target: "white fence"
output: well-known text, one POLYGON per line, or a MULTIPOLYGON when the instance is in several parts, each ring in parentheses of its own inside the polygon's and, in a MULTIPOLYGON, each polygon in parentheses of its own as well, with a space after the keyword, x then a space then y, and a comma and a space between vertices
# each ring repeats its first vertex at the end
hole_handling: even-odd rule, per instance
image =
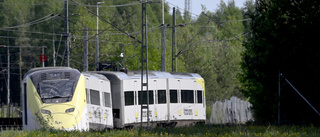
POLYGON ((224 102, 218 101, 213 104, 211 117, 210 118, 210 123, 213 124, 234 124, 245 123, 248 121, 253 121, 253 113, 251 109, 251 107, 252 105, 248 102, 242 100, 236 97, 231 97, 230 100, 225 100, 224 102))

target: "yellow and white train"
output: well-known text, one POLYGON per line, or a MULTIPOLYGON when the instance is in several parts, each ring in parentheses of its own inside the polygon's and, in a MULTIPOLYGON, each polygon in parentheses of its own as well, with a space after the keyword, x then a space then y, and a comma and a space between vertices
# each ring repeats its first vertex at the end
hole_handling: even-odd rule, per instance
MULTIPOLYGON (((43 68, 35 68, 28 71, 25 75, 22 84, 23 124, 23 130, 29 130, 47 128, 65 130, 75 130, 86 131, 90 129, 99 130, 109 128, 130 128, 141 124, 141 117, 144 124, 147 122, 147 109, 144 108, 141 115, 141 103, 146 104, 146 99, 147 91, 141 89, 141 73, 137 71, 129 71, 128 73, 120 72, 101 71, 80 73, 78 70, 66 67, 45 67, 43 68), (139 102, 142 96, 145 101, 139 102)), ((148 90, 149 94, 149 119, 152 126, 172 126, 190 124, 201 122, 205 122, 206 118, 205 94, 204 81, 200 75, 193 73, 171 73, 167 72, 149 71, 149 86, 148 90)))

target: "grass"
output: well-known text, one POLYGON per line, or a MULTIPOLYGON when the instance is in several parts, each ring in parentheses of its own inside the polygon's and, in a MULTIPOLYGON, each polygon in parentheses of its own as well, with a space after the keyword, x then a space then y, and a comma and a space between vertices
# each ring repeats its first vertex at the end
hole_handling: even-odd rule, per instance
POLYGON ((42 136, 51 137, 101 137, 105 136, 124 137, 124 136, 129 137, 174 137, 197 136, 201 137, 205 136, 210 137, 214 136, 225 137, 248 137, 246 136, 254 137, 258 137, 265 136, 263 137, 276 136, 312 136, 320 136, 320 130, 318 127, 310 126, 276 126, 268 125, 270 126, 247 125, 230 125, 232 126, 224 125, 198 125, 196 126, 185 127, 169 128, 140 129, 121 130, 101 131, 94 132, 92 131, 88 132, 70 131, 47 131, 39 130, 27 132, 28 131, 14 131, 12 130, 0 132, 0 136, 9 137, 13 136, 22 137, 44 137, 42 136))

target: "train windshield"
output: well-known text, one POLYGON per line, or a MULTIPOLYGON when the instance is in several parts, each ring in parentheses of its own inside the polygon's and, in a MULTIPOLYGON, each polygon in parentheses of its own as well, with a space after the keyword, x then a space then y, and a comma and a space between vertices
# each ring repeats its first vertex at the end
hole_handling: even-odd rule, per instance
POLYGON ((30 77, 35 86, 37 90, 38 95, 40 96, 43 103, 62 103, 71 101, 81 73, 79 71, 72 69, 51 69, 44 71, 40 71, 33 73, 30 77))
POLYGON ((44 81, 39 83, 40 89, 40 96, 42 99, 57 98, 64 98, 69 97, 73 95, 73 86, 74 82, 71 80, 50 80, 48 81, 44 81))

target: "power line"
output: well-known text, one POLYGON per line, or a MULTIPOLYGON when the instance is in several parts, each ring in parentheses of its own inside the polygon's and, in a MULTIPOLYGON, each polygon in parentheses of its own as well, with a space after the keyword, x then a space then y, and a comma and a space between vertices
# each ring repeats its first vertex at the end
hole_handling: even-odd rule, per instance
POLYGON ((51 14, 48 15, 41 18, 27 23, 16 26, 13 26, 4 28, 0 28, 1 29, 11 29, 16 28, 25 27, 41 23, 42 22, 43 22, 58 16, 58 13, 57 15, 51 14))
MULTIPOLYGON (((220 27, 226 31, 231 35, 237 39, 239 41, 243 43, 243 41, 241 41, 238 37, 233 34, 228 30, 221 25, 219 23, 218 27, 220 27)), ((203 12, 204 15, 213 21, 211 17, 210 17, 206 14, 203 12)), ((214 22, 218 24, 215 20, 214 22)))
POLYGON ((18 30, 4 29, 0 28, 0 30, 5 31, 19 32, 28 33, 40 34, 45 35, 52 35, 50 36, 54 35, 59 36, 62 34, 52 33, 40 32, 28 31, 18 30))
POLYGON ((41 5, 49 5, 49 3, 38 3, 34 4, 26 3, 19 3, 21 2, 17 3, 4 2, 0 2, 0 4, 2 4, 7 5, 5 4, 12 5, 30 5, 34 6, 41 5))
MULTIPOLYGON (((179 8, 178 6, 171 3, 167 1, 165 2, 179 9, 180 10, 184 11, 186 9, 179 8)), ((194 15, 195 16, 201 16, 194 13, 190 12, 189 12, 189 13, 194 15)))
POLYGON ((95 15, 97 14, 93 12, 82 5, 74 0, 70 0, 72 1, 80 6, 86 10, 90 13, 94 15, 95 16, 100 17, 98 18, 107 23, 119 31, 126 34, 126 35, 140 43, 143 43, 135 37, 126 32, 118 27, 114 24, 111 23, 105 19, 97 15, 95 15))
MULTIPOLYGON (((124 7, 128 6, 132 6, 137 5, 142 3, 140 2, 136 1, 138 2, 126 3, 127 4, 114 5, 99 5, 99 8, 103 7, 108 8, 124 7)), ((84 6, 91 7, 97 7, 97 5, 87 5, 83 4, 84 6)))
MULTIPOLYGON (((6 36, 0 36, 0 38, 14 38, 12 39, 21 38, 25 38, 37 40, 48 41, 52 41, 52 39, 36 38, 24 37, 20 37, 6 36)), ((60 41, 64 41, 66 40, 62 40, 60 41)), ((57 41, 59 40, 54 40, 57 41)))

